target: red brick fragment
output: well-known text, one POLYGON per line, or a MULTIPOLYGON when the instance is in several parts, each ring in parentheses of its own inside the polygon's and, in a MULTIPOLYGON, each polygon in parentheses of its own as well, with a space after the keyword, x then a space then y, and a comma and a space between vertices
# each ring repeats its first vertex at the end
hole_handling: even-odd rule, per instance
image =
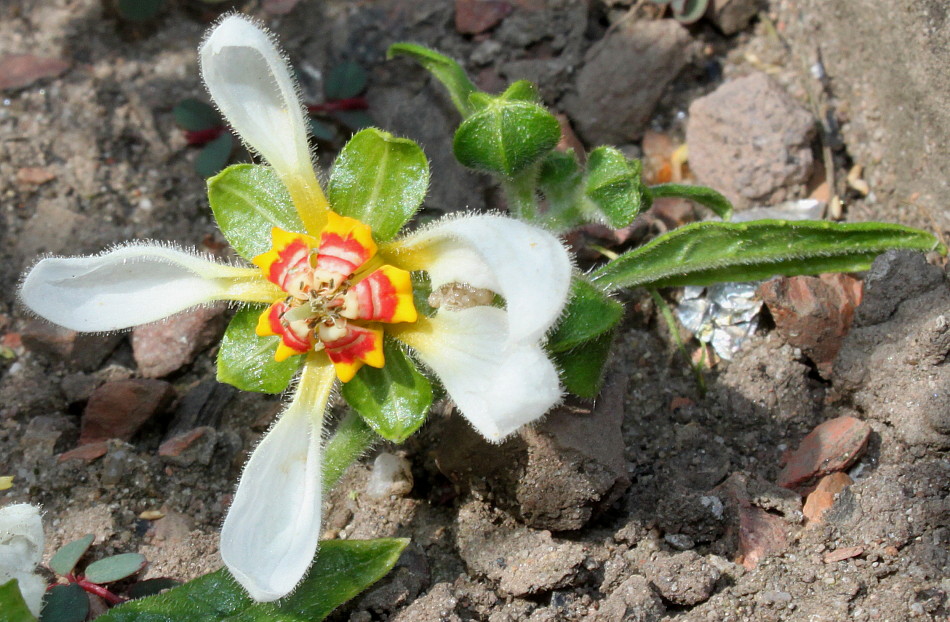
POLYGON ((836 472, 822 478, 815 489, 808 495, 803 508, 803 513, 808 521, 809 527, 821 524, 823 514, 834 505, 836 495, 854 482, 846 473, 836 472))
POLYGON ((16 181, 21 184, 38 186, 56 179, 56 174, 46 168, 40 167, 24 167, 17 170, 16 175, 16 181))
POLYGON ((512 4, 504 0, 456 0, 455 7, 455 22, 456 30, 462 34, 477 34, 482 33, 496 26, 513 11, 512 4))
POLYGON ((12 90, 26 87, 41 79, 56 77, 66 71, 70 66, 69 62, 62 59, 47 57, 42 57, 30 54, 9 54, 0 57, 0 90, 12 90))
POLYGON ((787 547, 787 535, 783 519, 755 506, 749 505, 739 505, 739 556, 738 563, 751 570, 756 567, 761 560, 769 556, 782 552, 787 547))
POLYGON ((796 450, 786 455, 785 464, 777 479, 777 484, 789 489, 803 489, 812 481, 822 476, 847 469, 860 457, 865 449, 871 433, 871 427, 866 423, 853 417, 844 416, 829 420, 819 425, 806 436, 796 450))
POLYGON ((96 389, 90 397, 82 418, 79 444, 87 444, 114 438, 129 440, 147 420, 166 409, 171 403, 175 395, 174 390, 170 384, 164 381, 148 379, 130 379, 107 382, 96 389))
POLYGON ((864 548, 859 546, 840 548, 826 553, 823 557, 824 563, 833 563, 859 556, 864 553, 864 548))
POLYGON ((100 441, 78 446, 80 447, 60 454, 58 458, 58 462, 63 462, 74 459, 82 460, 88 464, 105 455, 108 450, 108 441, 100 441))

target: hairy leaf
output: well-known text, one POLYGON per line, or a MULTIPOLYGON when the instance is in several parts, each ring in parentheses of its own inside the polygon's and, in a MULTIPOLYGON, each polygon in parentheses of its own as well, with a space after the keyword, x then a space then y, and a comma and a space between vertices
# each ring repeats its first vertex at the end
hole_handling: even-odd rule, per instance
POLYGON ((453 145, 455 156, 463 166, 510 178, 537 162, 555 147, 560 138, 560 126, 556 118, 541 106, 530 102, 518 100, 505 100, 498 98, 483 109, 471 115, 460 125, 455 134, 453 145))
POLYGON ((732 217, 733 207, 730 201, 724 196, 711 188, 693 185, 668 183, 648 187, 647 191, 653 198, 666 197, 676 197, 688 199, 707 207, 724 220, 729 221, 732 217))
POLYGON ((260 337, 256 333, 256 327, 260 316, 265 307, 257 306, 240 309, 232 319, 221 341, 217 359, 217 381, 230 384, 242 390, 266 393, 280 393, 286 389, 302 362, 302 356, 292 356, 279 363, 273 358, 281 337, 275 336, 260 337))
POLYGON ((418 62, 443 84, 448 91, 452 101, 463 117, 467 117, 475 111, 469 99, 471 94, 477 92, 476 88, 460 65, 452 59, 420 45, 405 43, 397 43, 389 47, 387 51, 387 58, 392 58, 396 56, 406 56, 418 62))

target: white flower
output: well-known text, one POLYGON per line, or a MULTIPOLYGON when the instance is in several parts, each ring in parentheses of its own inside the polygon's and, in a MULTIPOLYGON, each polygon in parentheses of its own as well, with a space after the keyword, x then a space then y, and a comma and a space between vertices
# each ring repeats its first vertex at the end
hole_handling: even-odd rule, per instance
POLYGON ((378 246, 378 254, 391 274, 425 269, 434 289, 456 282, 493 291, 505 300, 505 309, 489 306, 439 310, 432 318, 417 314, 409 301, 409 313, 387 318, 326 310, 358 298, 348 279, 328 278, 330 262, 322 265, 328 232, 348 234, 364 255, 348 270, 358 275, 377 250, 364 224, 333 215, 316 179, 307 145, 306 126, 287 65, 270 37, 245 18, 231 14, 214 29, 200 47, 201 71, 214 101, 246 144, 263 156, 287 186, 306 232, 274 232, 275 249, 254 259, 261 269, 227 266, 160 245, 129 245, 94 257, 43 259, 28 273, 21 290, 22 300, 39 315, 75 330, 110 331, 145 323, 214 299, 271 303, 258 329, 282 338, 283 356, 309 350, 293 400, 250 457, 221 532, 221 554, 229 570, 257 601, 273 601, 292 591, 308 569, 318 546, 321 511, 321 426, 328 397, 336 379, 348 380, 360 365, 382 365, 382 329, 410 347, 420 361, 438 376, 463 415, 486 438, 495 443, 544 414, 562 396, 557 372, 542 347, 545 336, 559 316, 568 298, 572 268, 568 253, 555 237, 536 227, 497 215, 447 218, 419 232, 378 246), (345 360, 340 334, 372 331, 359 326, 359 317, 384 324, 365 340, 370 353, 345 360))
POLYGON ((42 599, 47 587, 46 582, 35 570, 41 560, 44 544, 44 536, 39 508, 28 504, 13 504, 0 509, 0 585, 5 584, 12 579, 16 579, 21 593, 27 606, 34 615, 39 616, 42 604, 42 599))

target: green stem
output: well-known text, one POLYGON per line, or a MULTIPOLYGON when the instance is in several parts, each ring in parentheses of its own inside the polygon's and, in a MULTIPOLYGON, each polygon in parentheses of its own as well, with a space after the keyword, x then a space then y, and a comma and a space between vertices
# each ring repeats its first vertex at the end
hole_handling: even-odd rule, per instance
POLYGON ((338 425, 333 435, 325 445, 323 460, 323 485, 325 490, 331 489, 340 479, 349 465, 365 453, 378 439, 377 435, 367 425, 357 413, 350 411, 338 425))
POLYGON ((538 216, 537 193, 536 189, 538 170, 538 165, 529 167, 520 173, 509 179, 502 180, 501 184, 506 196, 509 211, 515 218, 529 222, 537 221, 538 216))
POLYGON ((680 336, 675 318, 669 306, 655 288, 646 288, 667 325, 670 334, 679 351, 689 366, 695 377, 701 397, 704 396, 706 392, 705 380, 702 371, 702 363, 694 364, 691 359, 680 336))

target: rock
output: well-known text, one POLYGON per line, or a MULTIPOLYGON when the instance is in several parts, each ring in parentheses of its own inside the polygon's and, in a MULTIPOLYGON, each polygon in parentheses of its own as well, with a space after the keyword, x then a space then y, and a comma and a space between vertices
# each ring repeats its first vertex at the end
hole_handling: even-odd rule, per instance
POLYGON ((801 489, 817 478, 838 471, 843 471, 855 462, 864 452, 871 433, 871 427, 866 423, 851 416, 843 416, 822 423, 807 435, 796 450, 789 452, 785 458, 785 464, 777 479, 777 484, 789 489, 801 489))
POLYGON ((457 484, 489 496, 500 506, 514 514, 528 526, 557 531, 579 529, 597 513, 615 501, 629 485, 625 464, 621 428, 625 380, 615 377, 607 382, 600 398, 594 407, 577 402, 556 408, 540 424, 523 428, 509 440, 499 445, 490 444, 475 433, 461 417, 454 417, 445 423, 446 428, 435 451, 436 462, 440 470, 457 484))
POLYGON ((148 379, 130 379, 110 382, 106 383, 94 391, 85 409, 82 419, 79 443, 84 444, 115 438, 125 440, 129 440, 147 420, 165 410, 174 399, 175 393, 171 385, 164 381, 148 379))
POLYGON ((16 181, 21 184, 26 185, 39 186, 55 179, 56 179, 56 174, 43 167, 22 167, 17 170, 16 175, 16 181))
POLYGON ((889 250, 876 258, 865 278, 864 294, 862 302, 856 312, 856 323, 861 326, 871 326, 885 322, 893 315, 901 303, 936 289, 946 282, 946 276, 939 267, 928 264, 925 257, 922 253, 906 250, 889 250))
POLYGON ((827 564, 842 561, 856 557, 864 553, 864 547, 856 546, 852 547, 845 547, 831 551, 823 555, 822 560, 827 564))
POLYGON ((220 336, 225 326, 224 318, 225 304, 220 303, 208 306, 201 306, 175 315, 161 321, 135 327, 132 332, 131 342, 136 363, 142 376, 149 378, 163 377, 177 370, 193 361, 197 354, 220 336))
POLYGON ((689 164, 699 183, 713 186, 740 208, 762 203, 775 203, 785 199, 808 179, 813 168, 812 141, 815 135, 815 122, 811 115, 765 74, 755 73, 749 76, 724 83, 711 94, 694 100, 690 107, 686 133, 689 152, 689 164))
POLYGON ((64 254, 79 253, 85 250, 84 246, 92 242, 91 238, 96 234, 107 235, 107 227, 102 223, 96 222, 94 228, 98 229, 94 234, 90 229, 90 220, 88 215, 76 212, 71 208, 69 198, 64 194, 49 198, 40 198, 34 212, 15 241, 16 250, 24 257, 33 257, 46 253, 64 254))
POLYGON ((237 389, 231 385, 220 383, 213 379, 209 379, 201 382, 187 391, 177 406, 166 436, 165 440, 188 432, 198 427, 207 426, 215 428, 219 425, 223 410, 238 393, 237 389))
POLYGON ((58 445, 63 445, 62 436, 75 434, 76 427, 69 418, 59 415, 42 415, 31 418, 21 440, 21 445, 24 451, 24 459, 29 462, 46 463, 50 457, 56 453, 58 445))
POLYGON ((821 375, 827 379, 831 377, 833 363, 844 339, 850 329, 855 309, 861 301, 862 283, 859 279, 843 274, 830 274, 819 277, 806 276, 778 277, 761 284, 757 292, 770 311, 779 332, 789 345, 800 348, 816 365, 821 375))
POLYGON ((821 524, 823 514, 833 506, 838 494, 853 483, 852 479, 844 472, 836 472, 823 477, 814 490, 808 495, 803 508, 803 513, 810 526, 821 524))
POLYGON ((454 612, 459 600, 453 595, 452 584, 445 582, 437 584, 430 589, 428 593, 412 602, 409 606, 397 613, 392 622, 461 622, 461 618, 454 612))
POLYGON ((622 143, 639 138, 646 129, 647 123, 666 87, 686 64, 689 55, 688 46, 691 40, 687 30, 673 20, 626 20, 589 50, 575 83, 576 92, 565 97, 563 108, 572 119, 579 134, 589 144, 622 143))
POLYGON ((158 454, 165 462, 179 466, 189 466, 195 464, 208 465, 213 455, 216 443, 217 433, 214 427, 202 426, 163 441, 158 450, 158 454))
POLYGON ((64 376, 61 384, 61 388, 67 400, 71 404, 87 401, 96 388, 109 381, 124 380, 132 377, 133 373, 130 369, 117 365, 110 365, 93 373, 78 372, 64 376))
POLYGON ((36 56, 31 54, 8 54, 0 57, 0 90, 12 90, 24 88, 42 79, 58 77, 70 67, 69 61, 57 58, 36 56))
POLYGON ((155 521, 151 530, 153 543, 158 542, 162 543, 168 547, 179 546, 186 541, 189 535, 194 528, 194 520, 188 515, 166 509, 163 512, 163 516, 155 521))
POLYGON ((455 26, 457 31, 462 34, 479 34, 487 31, 496 26, 513 11, 512 4, 504 0, 455 0, 455 26))
POLYGON ((24 346, 29 350, 56 361, 61 361, 68 366, 87 371, 95 370, 114 349, 122 338, 122 334, 99 334, 79 333, 50 323, 45 320, 36 319, 27 322, 21 336, 24 346))
POLYGON ((500 590, 512 596, 519 597, 560 588, 571 582, 586 556, 585 547, 577 543, 555 540, 548 531, 540 531, 518 526, 503 514, 474 499, 459 509, 457 535, 459 554, 472 573, 483 575, 497 583, 500 590))
POLYGON ((659 622, 667 610, 661 600, 650 586, 649 581, 642 576, 636 575, 627 579, 605 599, 601 602, 597 613, 593 618, 593 622, 659 622))
POLYGON ((651 583, 663 598, 677 605, 693 606, 709 599, 721 574, 720 570, 707 562, 704 558, 691 550, 673 555, 657 555, 643 569, 651 583))
POLYGON ((62 462, 75 459, 81 460, 88 464, 108 453, 109 445, 108 441, 98 441, 82 445, 72 450, 64 452, 58 456, 57 461, 62 462))
POLYGON ((753 569, 763 558, 783 552, 788 544, 788 533, 790 525, 797 525, 801 522, 800 498, 795 494, 764 481, 753 479, 739 473, 734 473, 713 491, 722 499, 728 508, 729 516, 738 539, 737 562, 747 569, 753 569))
POLYGON ((366 487, 366 494, 374 498, 387 498, 392 495, 399 496, 406 496, 412 491, 413 479, 410 463, 403 457, 385 452, 376 456, 366 487))
POLYGON ((0 419, 15 416, 27 417, 37 415, 45 415, 66 409, 66 402, 57 384, 51 381, 48 370, 35 359, 30 357, 24 357, 12 363, 0 379, 0 419))
POLYGON ((751 20, 756 14, 760 8, 761 0, 712 0, 706 14, 713 23, 726 35, 732 35, 746 28, 751 20))
POLYGON ((750 570, 756 567, 762 559, 783 552, 788 545, 788 537, 784 521, 780 518, 754 506, 744 506, 739 508, 739 561, 745 568, 750 570))

